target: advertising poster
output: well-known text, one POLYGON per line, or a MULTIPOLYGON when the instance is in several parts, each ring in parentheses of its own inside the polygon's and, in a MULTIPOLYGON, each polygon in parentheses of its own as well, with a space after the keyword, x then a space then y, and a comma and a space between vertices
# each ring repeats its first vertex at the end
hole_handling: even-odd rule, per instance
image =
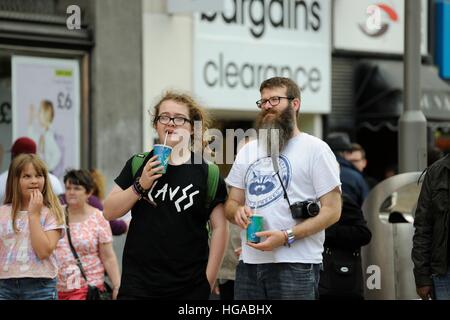
POLYGON ((80 164, 80 107, 79 64, 78 60, 39 58, 35 57, 13 56, 12 61, 12 110, 13 140, 23 136, 28 136, 36 142, 38 155, 45 161, 50 171, 61 179, 66 168, 79 168, 80 164))

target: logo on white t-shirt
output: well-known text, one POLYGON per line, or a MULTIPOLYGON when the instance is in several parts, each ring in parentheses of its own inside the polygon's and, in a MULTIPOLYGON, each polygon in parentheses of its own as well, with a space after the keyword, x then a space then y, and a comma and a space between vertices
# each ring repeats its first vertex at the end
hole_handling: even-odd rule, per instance
MULTIPOLYGON (((283 196, 283 190, 273 166, 271 157, 266 157, 257 160, 248 167, 245 178, 245 184, 247 205, 251 208, 262 208, 270 205, 283 196)), ((278 159, 279 173, 285 187, 287 189, 289 185, 292 175, 291 165, 288 159, 283 155, 279 155, 278 159)))

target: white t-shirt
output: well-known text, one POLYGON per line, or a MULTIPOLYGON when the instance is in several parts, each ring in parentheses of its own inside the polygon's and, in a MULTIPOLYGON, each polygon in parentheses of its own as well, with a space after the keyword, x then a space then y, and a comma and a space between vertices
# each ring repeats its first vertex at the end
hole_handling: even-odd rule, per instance
MULTIPOLYGON (((53 172, 58 165, 60 161, 62 156, 60 148, 56 142, 55 133, 50 129, 43 133, 44 144, 44 148, 43 153, 39 152, 39 156, 44 160, 48 167, 48 170, 53 172)), ((38 148, 39 151, 39 145, 38 148)))
MULTIPOLYGON (((246 205, 253 209, 257 208, 257 213, 263 216, 264 224, 264 230, 280 230, 292 228, 297 222, 292 217, 279 180, 275 173, 271 159, 256 140, 245 145, 238 154, 230 172, 225 181, 230 186, 245 190, 246 205)), ((339 166, 333 153, 327 144, 321 140, 306 133, 302 133, 290 139, 278 159, 279 170, 291 204, 296 202, 311 199, 317 199, 341 185, 339 174, 339 166)), ((322 231, 310 236, 296 241, 289 247, 282 246, 272 251, 261 251, 252 248, 246 244, 246 230, 241 230, 242 252, 241 258, 246 263, 254 264, 291 262, 312 263, 321 263, 325 232, 322 231)))
POLYGON ((28 131, 28 136, 36 142, 37 146, 37 153, 41 159, 43 159, 47 166, 49 171, 53 172, 58 165, 61 159, 62 155, 61 149, 56 141, 55 134, 51 126, 46 130, 42 127, 35 124, 29 126, 28 131))
MULTIPOLYGON (((65 190, 62 184, 56 176, 50 173, 49 172, 49 177, 52 188, 55 194, 58 195, 62 194, 66 191, 65 190)), ((0 175, 0 205, 2 205, 5 197, 6 190, 6 186, 8 175, 8 171, 6 171, 1 174, 0 175)))

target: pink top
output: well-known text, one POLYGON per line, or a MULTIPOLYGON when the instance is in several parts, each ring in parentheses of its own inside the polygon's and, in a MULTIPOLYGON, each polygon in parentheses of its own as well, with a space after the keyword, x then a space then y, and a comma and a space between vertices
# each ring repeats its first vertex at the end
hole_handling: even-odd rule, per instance
MULTIPOLYGON (((81 222, 70 222, 69 225, 72 243, 81 260, 86 275, 88 279, 89 284, 97 286, 103 285, 105 269, 99 255, 99 245, 112 242, 112 234, 110 226, 108 222, 103 216, 102 212, 94 208, 92 213, 88 218, 81 222)), ((56 251, 59 266, 57 290, 61 292, 65 292, 75 290, 86 286, 86 282, 82 276, 78 266, 70 248, 67 235, 59 241, 56 251)))
MULTIPOLYGON (((28 213, 27 211, 19 211, 17 215, 16 224, 19 230, 18 234, 14 232, 12 224, 12 206, 9 204, 0 206, 0 279, 21 278, 29 277, 32 278, 55 278, 58 271, 56 257, 54 252, 47 258, 43 260, 39 259, 32 247, 30 235, 28 213)), ((55 217, 47 207, 43 207, 40 217, 40 222, 44 231, 63 229, 60 236, 64 237, 64 225, 58 225, 55 217)))

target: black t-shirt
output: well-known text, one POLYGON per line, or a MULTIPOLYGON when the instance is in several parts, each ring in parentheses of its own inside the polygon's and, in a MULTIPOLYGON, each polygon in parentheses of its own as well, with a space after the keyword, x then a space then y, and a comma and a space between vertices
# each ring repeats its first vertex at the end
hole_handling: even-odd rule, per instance
MULTIPOLYGON (((212 210, 216 205, 225 201, 227 194, 225 183, 220 176, 215 199, 212 202, 210 208, 205 207, 207 188, 208 165, 204 162, 200 164, 185 164, 176 166, 168 165, 167 172, 156 181, 149 193, 149 197, 156 203, 157 208, 144 199, 139 200, 131 209, 132 217, 123 253, 121 294, 133 296, 162 298, 171 296, 178 293, 188 291, 206 280, 206 268, 209 251, 206 224, 212 210)), ((130 158, 115 181, 123 190, 129 188, 134 182, 131 169, 132 158, 130 158)), ((137 173, 136 177, 141 175, 144 165, 153 154, 150 153, 137 173)))

